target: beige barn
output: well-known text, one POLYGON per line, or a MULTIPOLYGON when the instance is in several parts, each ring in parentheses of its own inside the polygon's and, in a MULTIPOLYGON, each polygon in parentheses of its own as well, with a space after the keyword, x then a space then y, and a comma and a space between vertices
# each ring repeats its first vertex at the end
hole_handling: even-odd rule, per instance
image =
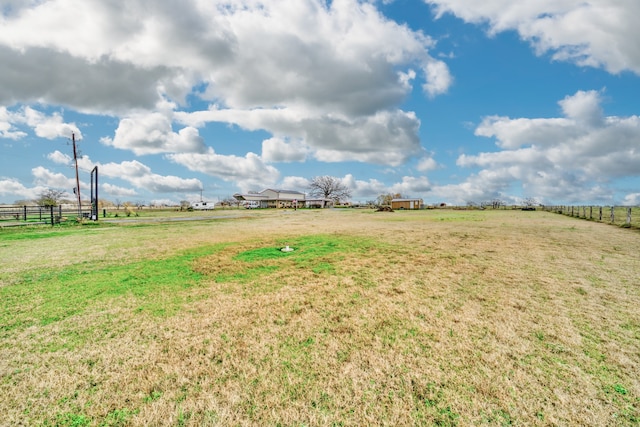
POLYGON ((423 203, 422 199, 412 198, 408 198, 404 199, 391 199, 391 208, 394 210, 417 210, 423 208, 423 203))

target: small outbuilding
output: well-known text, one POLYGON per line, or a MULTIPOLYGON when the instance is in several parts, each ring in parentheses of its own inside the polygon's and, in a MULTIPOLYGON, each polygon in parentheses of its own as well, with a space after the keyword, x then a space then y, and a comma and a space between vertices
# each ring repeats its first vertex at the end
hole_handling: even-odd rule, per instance
POLYGON ((391 199, 391 209, 396 210, 417 210, 423 208, 423 203, 422 199, 414 198, 408 198, 404 199, 391 199))

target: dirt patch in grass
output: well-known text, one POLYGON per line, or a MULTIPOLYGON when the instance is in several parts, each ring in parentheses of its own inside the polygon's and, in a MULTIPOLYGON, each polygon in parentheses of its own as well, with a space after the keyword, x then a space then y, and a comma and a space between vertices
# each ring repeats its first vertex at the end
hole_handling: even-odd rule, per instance
POLYGON ((298 211, 252 212, 249 218, 193 224, 158 224, 151 227, 107 227, 91 236, 73 233, 50 238, 59 250, 61 269, 32 254, 34 246, 18 240, 0 247, 0 255, 27 260, 22 266, 0 267, 2 310, 0 337, 0 404, 6 424, 85 425, 463 425, 493 424, 558 425, 630 425, 640 418, 640 340, 637 232, 541 212, 482 212, 426 211, 377 214, 369 211, 298 211), (79 256, 66 247, 81 241, 93 249, 79 256), (287 244, 296 249, 286 254, 278 250, 287 244))

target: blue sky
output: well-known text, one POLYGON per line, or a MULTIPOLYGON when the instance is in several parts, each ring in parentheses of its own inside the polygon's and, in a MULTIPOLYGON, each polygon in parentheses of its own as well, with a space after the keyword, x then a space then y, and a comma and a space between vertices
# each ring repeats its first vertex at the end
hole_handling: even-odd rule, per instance
POLYGON ((483 0, 310 1, 132 0, 125 2, 97 0, 0 0, 0 204, 31 199, 50 187, 72 194, 75 183, 70 142, 72 131, 79 141, 81 190, 88 197, 90 169, 99 166, 101 198, 161 205, 201 199, 216 201, 238 193, 277 187, 305 192, 312 177, 331 174, 351 189, 354 201, 374 200, 379 194, 398 193, 430 203, 467 204, 499 199, 510 205, 531 197, 544 204, 640 204, 640 28, 635 21, 640 14, 640 3, 635 0, 483 0))

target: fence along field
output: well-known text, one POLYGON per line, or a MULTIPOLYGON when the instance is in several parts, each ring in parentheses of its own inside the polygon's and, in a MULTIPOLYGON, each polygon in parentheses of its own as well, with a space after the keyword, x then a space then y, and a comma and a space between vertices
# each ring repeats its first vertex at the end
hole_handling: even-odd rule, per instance
MULTIPOLYGON (((589 206, 564 205, 560 206, 543 206, 539 209, 579 218, 608 223, 625 227, 640 228, 640 207, 616 206, 589 206)), ((78 217, 78 209, 68 205, 63 210, 62 206, 50 206, 46 207, 40 206, 0 206, 0 226, 39 224, 56 225, 69 219, 78 217)), ((82 209, 82 218, 91 218, 92 213, 91 207, 82 209)), ((150 212, 139 209, 135 209, 136 216, 150 212)), ((110 208, 109 214, 120 213, 119 209, 115 212, 110 208)), ((103 218, 108 210, 103 209, 103 218)))
POLYGON ((590 220, 608 223, 625 227, 629 227, 640 228, 640 207, 616 206, 544 206, 544 210, 574 217, 590 220))
POLYGON ((1 425, 468 425, 634 425, 640 421, 639 235, 636 231, 546 212, 437 210, 383 212, 344 210, 259 211, 200 222, 17 228, 0 230, 0 396, 1 425), (287 244, 296 250, 286 254, 278 250, 287 244))
MULTIPOLYGON (((4 206, 0 207, 0 226, 45 224, 52 225, 58 224, 70 218, 76 218, 80 215, 77 207, 64 207, 60 206, 4 206)), ((82 218, 90 218, 91 214, 91 208, 84 208, 82 211, 82 218)))

